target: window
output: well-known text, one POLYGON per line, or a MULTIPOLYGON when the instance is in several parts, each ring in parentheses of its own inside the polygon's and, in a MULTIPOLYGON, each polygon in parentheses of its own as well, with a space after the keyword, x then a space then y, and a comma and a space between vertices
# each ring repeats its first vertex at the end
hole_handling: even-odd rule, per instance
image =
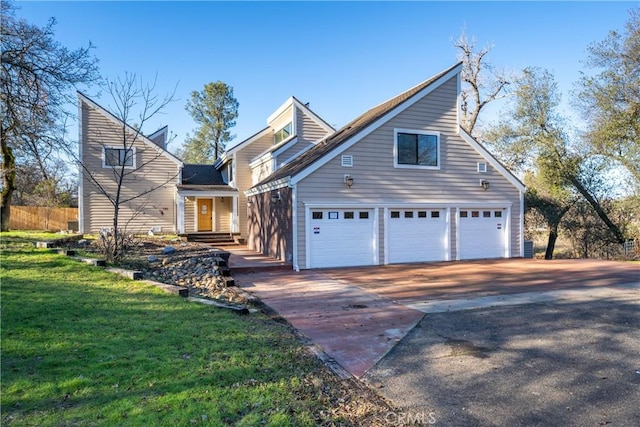
POLYGON ((418 211, 418 218, 426 218, 427 216, 427 212, 425 211, 418 211))
POLYGON ((479 211, 472 211, 471 215, 473 219, 474 218, 479 218, 479 211))
POLYGON ((282 128, 274 133, 274 144, 277 144, 281 142, 291 136, 292 130, 292 122, 290 122, 287 124, 282 128))
POLYGON ((404 217, 407 218, 413 218, 413 211, 405 211, 404 213, 404 217))
POLYGON ((467 218, 468 216, 468 212, 466 211, 460 211, 460 217, 463 218, 467 218))
POLYGON ((135 149, 131 148, 126 150, 121 148, 104 147, 104 167, 110 167, 123 166, 133 168, 135 167, 135 149))
POLYGON ((497 218, 501 218, 502 216, 502 211, 495 211, 494 213, 494 217, 497 218))
POLYGON ((341 159, 341 163, 342 167, 353 167, 353 156, 351 155, 342 155, 341 159))
POLYGON ((478 162, 477 165, 477 171, 480 173, 486 173, 487 171, 487 163, 483 162, 478 162))
POLYGON ((328 219, 339 219, 339 213, 336 211, 332 211, 328 212, 328 219))
POLYGON ((344 212, 344 219, 354 219, 354 212, 348 211, 350 212, 344 212))
POLYGON ((398 211, 391 211, 390 216, 392 218, 400 218, 400 212, 398 211))
POLYGON ((431 211, 431 218, 439 218, 440 216, 440 212, 438 211, 431 211))
POLYGON ((368 219, 369 217, 369 212, 359 212, 359 218, 362 219, 368 219))
POLYGON ((315 211, 317 212, 312 212, 312 219, 316 220, 320 220, 323 219, 323 212, 321 211, 315 211))
POLYGON ((483 211, 483 217, 486 218, 490 218, 491 216, 491 212, 489 211, 483 211))
POLYGON ((227 183, 232 182, 233 182, 233 161, 230 161, 228 165, 228 172, 227 183))
POLYGON ((396 152, 395 165, 401 167, 415 167, 436 168, 440 168, 439 157, 439 136, 437 133, 413 132, 396 131, 396 152))

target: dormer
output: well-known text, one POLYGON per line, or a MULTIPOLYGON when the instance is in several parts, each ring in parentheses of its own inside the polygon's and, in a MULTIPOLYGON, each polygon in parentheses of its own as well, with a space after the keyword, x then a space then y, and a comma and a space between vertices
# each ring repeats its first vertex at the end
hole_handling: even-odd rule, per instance
POLYGON ((164 126, 156 131, 149 135, 148 138, 150 140, 161 148, 166 150, 166 146, 168 141, 168 126, 164 126))
POLYGON ((276 111, 267 118, 267 124, 272 131, 273 135, 273 144, 277 145, 285 141, 293 138, 296 134, 296 114, 294 102, 294 98, 292 96, 280 106, 276 111))

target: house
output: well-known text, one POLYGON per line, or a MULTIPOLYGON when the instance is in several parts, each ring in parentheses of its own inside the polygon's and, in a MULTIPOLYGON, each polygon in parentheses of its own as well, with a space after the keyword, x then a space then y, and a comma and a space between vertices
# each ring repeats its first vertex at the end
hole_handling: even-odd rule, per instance
MULTIPOLYGON (((364 113, 337 131, 297 99, 291 97, 267 119, 267 127, 227 150, 214 165, 185 165, 165 150, 163 129, 136 142, 133 163, 153 165, 152 171, 139 173, 140 177, 131 182, 141 191, 148 176, 163 184, 131 223, 141 230, 151 227, 182 233, 215 231, 235 233, 245 239, 249 248, 291 263, 294 269, 523 256, 523 201, 525 186, 459 126, 460 63, 364 113), (146 160, 145 154, 156 156, 155 160, 146 160)), ((103 148, 94 152, 90 167, 109 171, 106 140, 90 136, 96 131, 119 125, 117 120, 95 103, 81 96, 82 119, 81 134, 82 147, 91 146, 93 137, 103 148)), ((105 226, 105 215, 98 215, 98 197, 89 190, 91 183, 83 179, 81 216, 85 233, 105 226)))
POLYGON ((320 141, 335 130, 295 97, 291 97, 267 119, 267 126, 254 135, 227 150, 215 165, 186 164, 166 150, 168 128, 164 127, 150 135, 143 135, 82 93, 78 93, 79 107, 79 132, 81 168, 81 178, 79 188, 79 229, 85 233, 96 233, 105 228, 112 228, 114 208, 108 195, 114 195, 119 177, 123 177, 119 227, 131 233, 146 233, 151 230, 157 233, 223 233, 240 237, 247 235, 247 214, 245 190, 253 185, 253 179, 261 179, 320 141))
POLYGON ((291 261, 295 269, 486 258, 518 257, 523 255, 523 202, 525 187, 484 148, 460 127, 459 106, 461 63, 450 68, 366 112, 274 172, 248 190, 249 222, 248 244, 258 251, 291 261))

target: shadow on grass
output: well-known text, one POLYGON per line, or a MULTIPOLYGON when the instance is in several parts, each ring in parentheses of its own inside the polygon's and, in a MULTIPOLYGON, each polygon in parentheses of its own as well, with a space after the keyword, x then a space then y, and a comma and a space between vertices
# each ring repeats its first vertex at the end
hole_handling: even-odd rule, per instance
POLYGON ((110 274, 47 252, 3 252, 2 275, 2 402, 3 423, 53 425, 74 423, 80 420, 86 424, 185 424, 208 421, 215 424, 245 421, 250 423, 280 419, 297 424, 312 424, 313 416, 324 404, 321 397, 302 399, 295 394, 308 374, 319 371, 319 363, 301 350, 286 326, 275 324, 262 315, 239 317, 233 313, 193 303, 165 294, 148 285, 117 278, 110 274))

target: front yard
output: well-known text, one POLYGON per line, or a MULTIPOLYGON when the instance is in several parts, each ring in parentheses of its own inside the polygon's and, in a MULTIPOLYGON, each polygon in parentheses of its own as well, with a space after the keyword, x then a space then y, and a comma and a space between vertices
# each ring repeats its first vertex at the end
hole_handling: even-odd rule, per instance
POLYGON ((376 425, 390 408, 356 382, 339 380, 297 343, 289 328, 261 314, 243 316, 162 293, 153 287, 124 279, 53 253, 36 249, 22 238, 3 234, 1 267, 2 327, 2 425, 142 425, 376 425))

